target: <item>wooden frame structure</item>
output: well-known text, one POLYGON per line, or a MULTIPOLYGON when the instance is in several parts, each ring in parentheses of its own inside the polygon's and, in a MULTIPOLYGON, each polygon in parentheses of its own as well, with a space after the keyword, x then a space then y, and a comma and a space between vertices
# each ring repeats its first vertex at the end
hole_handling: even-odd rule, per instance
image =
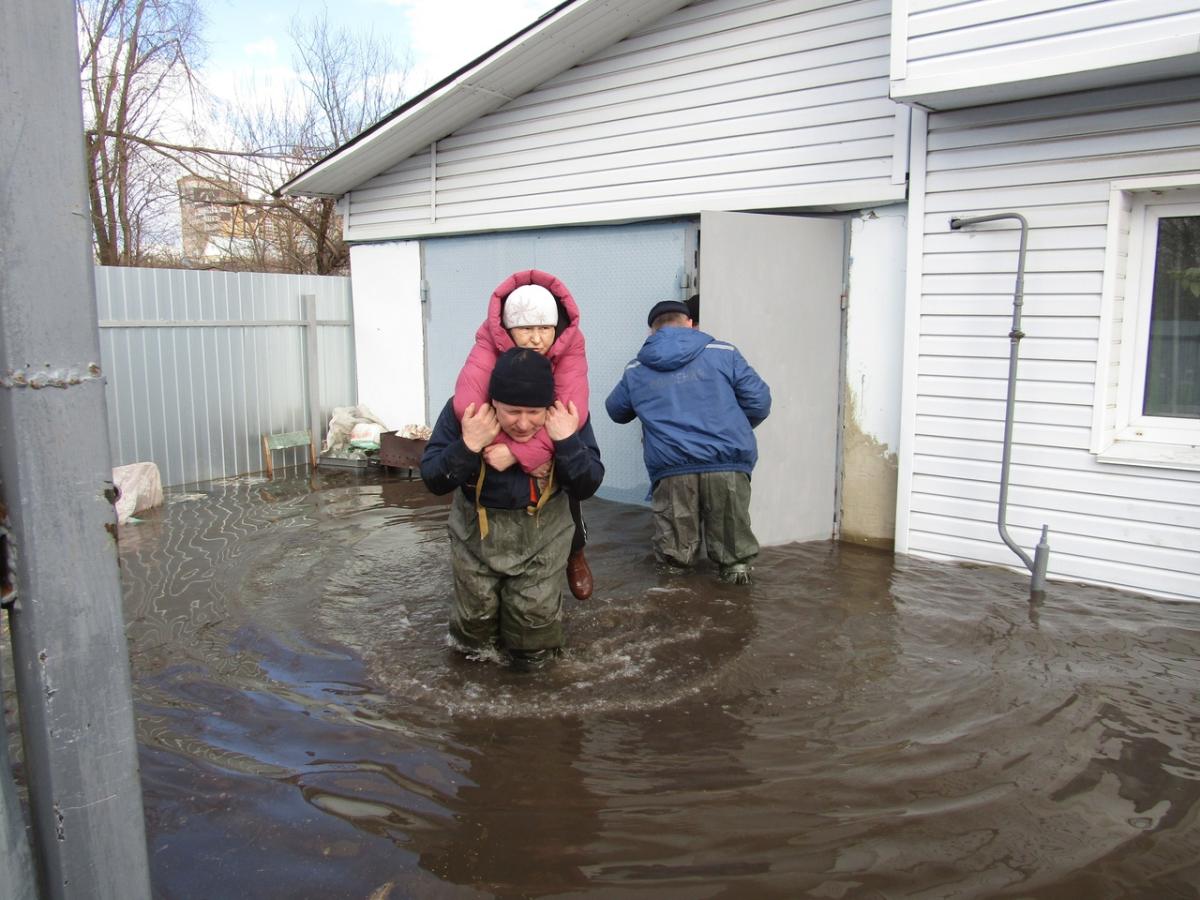
POLYGON ((317 465, 316 455, 310 431, 305 430, 271 435, 266 434, 262 435, 262 448, 265 471, 269 478, 273 478, 273 466, 272 455, 273 451, 308 445, 310 465, 314 471, 317 465))

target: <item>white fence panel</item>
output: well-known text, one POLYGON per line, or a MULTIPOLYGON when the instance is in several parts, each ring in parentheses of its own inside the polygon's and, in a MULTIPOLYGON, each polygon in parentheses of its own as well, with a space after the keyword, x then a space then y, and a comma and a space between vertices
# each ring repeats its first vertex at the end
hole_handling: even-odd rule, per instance
MULTIPOLYGON (((356 392, 350 278, 186 270, 97 267, 96 276, 102 364, 107 380, 110 440, 114 465, 143 461, 156 462, 165 485, 176 485, 262 471, 261 435, 308 429, 309 398, 306 341, 315 339, 318 349, 319 439, 334 406, 354 404, 356 392), (303 297, 314 296, 317 322, 310 339, 303 297)), ((304 447, 277 452, 276 465, 295 465, 308 460, 304 447)))

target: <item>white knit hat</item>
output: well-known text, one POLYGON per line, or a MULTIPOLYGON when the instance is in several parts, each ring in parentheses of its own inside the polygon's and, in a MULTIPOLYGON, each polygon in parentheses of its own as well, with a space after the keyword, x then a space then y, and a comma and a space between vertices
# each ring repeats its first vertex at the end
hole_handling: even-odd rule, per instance
POLYGON ((558 308, 553 294, 544 287, 534 284, 528 284, 516 288, 506 298, 503 310, 503 324, 506 329, 527 326, 556 326, 558 322, 558 308))

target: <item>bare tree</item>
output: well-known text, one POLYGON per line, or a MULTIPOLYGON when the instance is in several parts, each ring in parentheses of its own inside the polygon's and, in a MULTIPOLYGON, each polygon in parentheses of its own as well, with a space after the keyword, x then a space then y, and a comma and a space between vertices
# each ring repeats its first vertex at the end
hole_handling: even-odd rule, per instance
POLYGON ((239 247, 242 259, 271 269, 322 274, 346 272, 349 252, 341 236, 341 223, 332 198, 274 197, 273 190, 403 103, 410 62, 372 33, 331 28, 325 13, 309 19, 294 18, 289 32, 296 49, 294 64, 299 78, 271 101, 239 101, 228 108, 226 119, 244 156, 226 160, 212 173, 215 181, 241 183, 246 191, 240 202, 245 209, 239 247))
POLYGON ((220 136, 203 139, 196 130, 170 118, 187 101, 194 108, 211 104, 193 68, 201 53, 199 0, 76 0, 84 97, 88 177, 96 255, 101 264, 129 266, 175 264, 326 274, 346 271, 349 259, 333 200, 273 196, 273 190, 402 103, 410 63, 372 33, 330 28, 327 14, 291 22, 296 80, 279 93, 248 84, 248 94, 225 106, 220 136), (163 248, 177 241, 182 223, 184 251, 181 259, 163 248))
POLYGON ((201 21, 197 0, 76 0, 80 47, 80 68, 84 100, 86 160, 95 247, 99 262, 110 265, 138 265, 160 250, 164 237, 172 232, 176 195, 174 185, 181 153, 157 142, 165 137, 166 117, 172 102, 196 89, 192 65, 202 50, 199 34, 201 21))

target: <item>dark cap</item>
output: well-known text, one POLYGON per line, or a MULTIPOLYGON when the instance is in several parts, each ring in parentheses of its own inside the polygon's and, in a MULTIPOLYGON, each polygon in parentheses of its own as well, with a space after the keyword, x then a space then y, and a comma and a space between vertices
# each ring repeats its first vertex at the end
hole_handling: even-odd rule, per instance
POLYGON ((655 319, 662 315, 672 313, 678 313, 690 317, 690 311, 688 307, 684 302, 676 300, 665 300, 657 303, 651 308, 647 320, 648 326, 653 327, 653 323, 655 319))
POLYGON ((516 406, 535 408, 548 407, 554 403, 554 380, 550 362, 543 356, 531 349, 511 348, 498 357, 491 376, 489 392, 492 400, 516 406))

